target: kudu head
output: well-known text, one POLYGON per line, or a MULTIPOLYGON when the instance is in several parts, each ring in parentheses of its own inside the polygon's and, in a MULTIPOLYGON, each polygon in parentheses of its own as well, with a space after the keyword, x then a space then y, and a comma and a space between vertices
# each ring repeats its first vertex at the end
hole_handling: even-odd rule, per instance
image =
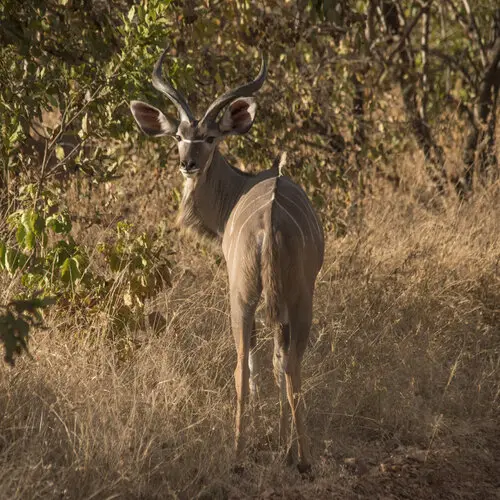
POLYGON ((267 72, 267 58, 263 54, 260 72, 255 80, 225 93, 214 101, 200 120, 195 119, 185 99, 179 91, 175 89, 167 79, 163 79, 161 73, 162 64, 167 50, 165 50, 155 64, 152 79, 153 86, 168 97, 176 107, 179 114, 179 120, 164 114, 155 107, 140 101, 131 101, 130 106, 132 114, 143 132, 151 136, 173 136, 177 140, 180 159, 180 169, 185 177, 192 178, 201 174, 209 167, 218 144, 224 137, 233 134, 243 134, 249 131, 255 118, 256 105, 252 95, 261 88, 265 80, 267 72), (219 118, 219 114, 224 110, 223 116, 219 118))

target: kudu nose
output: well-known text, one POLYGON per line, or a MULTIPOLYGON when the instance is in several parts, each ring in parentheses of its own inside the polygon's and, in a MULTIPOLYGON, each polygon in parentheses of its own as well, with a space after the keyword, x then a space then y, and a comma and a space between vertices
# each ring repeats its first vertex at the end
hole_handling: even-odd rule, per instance
POLYGON ((187 161, 183 160, 180 162, 181 166, 184 170, 188 172, 194 170, 196 167, 196 161, 191 159, 192 160, 187 161))

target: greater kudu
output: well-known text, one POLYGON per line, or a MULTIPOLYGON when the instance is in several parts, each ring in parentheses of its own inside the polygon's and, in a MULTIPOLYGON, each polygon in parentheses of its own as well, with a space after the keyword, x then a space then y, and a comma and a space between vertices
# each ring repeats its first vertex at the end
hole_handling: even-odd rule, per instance
POLYGON ((263 56, 260 72, 256 79, 224 94, 212 103, 201 120, 196 120, 183 96, 160 74, 166 50, 155 64, 152 80, 154 87, 165 95, 176 105, 180 120, 167 116, 154 107, 139 101, 131 101, 130 108, 140 128, 150 136, 174 136, 178 142, 180 169, 184 177, 184 191, 179 214, 180 223, 221 241, 229 275, 231 320, 237 352, 235 379, 237 398, 235 442, 237 458, 241 453, 244 409, 247 394, 255 391, 255 366, 252 353, 256 343, 254 315, 262 292, 265 298, 269 320, 281 325, 275 336, 273 364, 276 382, 280 390, 280 442, 286 443, 286 397, 289 402, 298 437, 299 471, 310 468, 310 454, 305 431, 301 395, 301 363, 311 327, 313 294, 316 277, 322 265, 324 250, 324 238, 321 225, 305 192, 287 177, 281 176, 277 165, 256 175, 251 175, 232 167, 218 151, 218 144, 226 135, 247 133, 254 122, 256 105, 252 96, 264 83, 267 72, 267 59, 263 56))

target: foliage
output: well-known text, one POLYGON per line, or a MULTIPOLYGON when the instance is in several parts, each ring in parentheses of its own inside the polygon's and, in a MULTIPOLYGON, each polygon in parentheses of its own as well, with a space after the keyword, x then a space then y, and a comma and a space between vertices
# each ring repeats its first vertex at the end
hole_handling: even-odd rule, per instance
POLYGON ((14 300, 5 306, 1 306, 4 311, 0 316, 0 343, 3 344, 5 354, 3 360, 14 367, 15 360, 15 356, 20 356, 24 350, 29 355, 28 344, 30 329, 34 327, 38 327, 42 325, 42 316, 40 311, 55 302, 53 298, 48 297, 40 298, 35 296, 27 300, 14 300))
POLYGON ((157 1, 149 2, 149 11, 142 6, 128 8, 126 1, 108 13, 96 4, 89 10, 86 2, 26 2, 21 5, 16 1, 3 2, 0 11, 2 46, 0 50, 0 79, 11 83, 2 87, 0 94, 0 108, 2 140, 0 152, 1 172, 0 185, 9 188, 11 197, 17 175, 24 172, 31 181, 42 184, 68 172, 82 172, 97 181, 113 178, 117 168, 127 160, 116 140, 129 141, 137 135, 123 116, 129 112, 124 97, 146 89, 147 82, 142 75, 149 74, 156 52, 147 40, 160 44, 169 31, 164 28, 169 2, 157 1))
POLYGON ((19 275, 24 288, 23 295, 39 291, 57 295, 60 305, 69 304, 77 308, 101 303, 108 296, 116 296, 114 305, 115 311, 112 330, 121 330, 142 318, 146 300, 156 294, 166 285, 170 285, 170 263, 165 256, 164 238, 154 238, 145 231, 135 235, 132 225, 126 222, 117 223, 116 234, 106 242, 98 242, 95 249, 104 256, 107 268, 96 270, 94 249, 77 245, 72 235, 72 224, 67 210, 56 210, 55 193, 47 191, 42 194, 40 209, 33 209, 31 203, 35 189, 33 185, 26 185, 22 191, 23 208, 9 215, 7 221, 11 229, 10 236, 4 241, 0 241, 0 268, 8 272, 11 277, 19 275))
POLYGON ((115 277, 110 280, 91 270, 93 249, 77 244, 72 233, 72 215, 60 202, 68 176, 86 176, 94 185, 117 177, 118 168, 130 165, 125 145, 140 139, 131 124, 125 97, 139 92, 151 93, 144 75, 149 73, 157 54, 153 43, 160 45, 168 33, 167 18, 170 2, 156 0, 136 6, 133 2, 122 2, 110 11, 95 3, 90 10, 86 1, 50 1, 44 3, 7 1, 0 6, 0 41, 0 79, 11 83, 0 90, 0 117, 2 140, 0 147, 0 188, 5 196, 0 197, 0 208, 6 215, 7 226, 0 228, 0 267, 12 277, 19 275, 26 294, 40 289, 74 301, 75 305, 93 303, 107 294, 116 284, 116 278, 127 287, 125 307, 133 311, 168 277, 168 266, 161 269, 156 265, 161 248, 153 250, 149 237, 144 233, 134 239, 126 225, 119 226, 117 245, 102 246, 115 277))
MULTIPOLYGON (((168 62, 169 77, 187 94, 188 100, 201 113, 211 99, 231 85, 255 73, 256 59, 252 46, 265 46, 272 56, 270 83, 258 100, 265 111, 251 132, 252 148, 245 137, 230 140, 230 150, 245 161, 269 165, 280 147, 296 153, 295 167, 291 174, 300 178, 323 207, 324 215, 333 216, 336 202, 349 204, 373 173, 385 173, 381 165, 403 149, 408 142, 399 133, 401 117, 389 112, 395 105, 387 96, 400 82, 404 96, 410 82, 412 104, 406 107, 406 124, 415 123, 417 105, 421 107, 422 120, 432 127, 458 105, 469 115, 478 97, 485 67, 498 34, 499 15, 493 3, 483 0, 467 10, 468 2, 421 3, 383 1, 298 1, 296 5, 276 0, 262 4, 249 2, 167 2, 158 0, 135 2, 124 0, 107 7, 105 2, 68 1, 24 2, 9 0, 0 7, 2 47, 0 51, 2 80, 12 82, 0 90, 0 113, 2 117, 2 182, 12 187, 14 174, 25 172, 44 181, 66 171, 79 171, 91 176, 95 182, 114 177, 128 162, 127 147, 142 140, 131 123, 126 103, 138 95, 160 105, 159 97, 151 89, 148 76, 161 47, 170 45, 172 57, 168 62), (426 22, 429 30, 427 45, 422 45, 422 31, 426 22), (349 158, 356 162, 356 169, 345 170, 345 161, 349 158), (333 185, 332 197, 323 194, 333 185)), ((418 127, 415 131, 417 141, 421 141, 418 127)))
POLYGON ((86 273, 89 261, 85 250, 76 244, 70 233, 72 227, 70 217, 67 211, 57 211, 54 193, 49 191, 42 193, 41 198, 43 202, 40 209, 34 209, 29 202, 33 200, 36 190, 35 186, 29 184, 22 187, 18 201, 23 202, 23 207, 8 215, 7 222, 11 229, 11 234, 15 232, 15 240, 8 238, 0 242, 0 269, 4 269, 12 276, 20 272, 22 276, 22 283, 28 291, 34 291, 42 289, 47 293, 69 293, 74 294, 79 284, 89 284, 90 274, 86 273))
POLYGON ((170 263, 163 254, 166 252, 162 237, 154 239, 144 231, 136 236, 132 232, 133 226, 125 221, 117 224, 116 239, 112 244, 106 243, 100 243, 97 248, 104 256, 113 275, 113 279, 107 286, 108 292, 117 285, 121 285, 115 301, 115 319, 114 324, 119 330, 125 326, 130 326, 131 322, 141 322, 144 314, 145 301, 149 298, 154 296, 166 285, 170 286, 170 263))

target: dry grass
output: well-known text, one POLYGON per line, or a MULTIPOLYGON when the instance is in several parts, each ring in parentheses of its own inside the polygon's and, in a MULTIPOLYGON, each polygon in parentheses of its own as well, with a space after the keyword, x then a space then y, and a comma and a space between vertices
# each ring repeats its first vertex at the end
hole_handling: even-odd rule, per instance
MULTIPOLYGON (((451 197, 434 201, 424 179, 407 174, 405 190, 395 193, 379 185, 362 206, 346 237, 328 239, 326 261, 317 286, 314 325, 304 364, 304 387, 315 466, 315 482, 303 481, 294 469, 285 465, 276 445, 278 403, 271 373, 271 330, 262 326, 260 337, 261 383, 248 444, 248 459, 243 475, 231 474, 234 405, 233 374, 235 355, 229 324, 226 276, 218 254, 207 243, 194 243, 188 235, 176 240, 174 285, 148 305, 166 318, 163 328, 129 332, 131 349, 125 360, 101 334, 104 317, 70 317, 53 308, 46 321, 50 329, 36 333, 31 346, 37 361, 21 359, 14 369, 0 367, 0 496, 4 498, 194 498, 245 498, 352 498, 403 497, 484 498, 498 495, 498 418, 500 387, 500 246, 499 185, 480 191, 464 205, 451 197)), ((160 172, 161 180, 143 191, 126 178, 108 214, 131 213, 155 226, 164 215, 162 202, 171 177, 160 172)), ((111 223, 111 218, 86 233, 90 242, 111 223)))

